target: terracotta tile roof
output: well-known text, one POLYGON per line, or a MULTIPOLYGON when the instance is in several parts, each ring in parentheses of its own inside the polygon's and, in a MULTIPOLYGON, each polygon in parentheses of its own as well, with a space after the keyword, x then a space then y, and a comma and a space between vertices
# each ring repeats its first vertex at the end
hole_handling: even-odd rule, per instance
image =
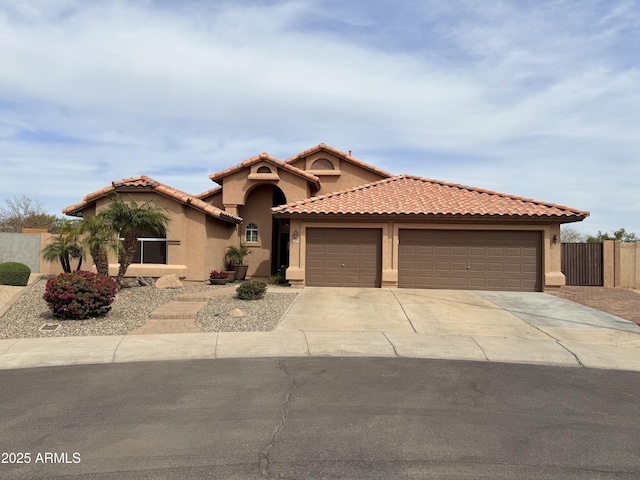
POLYGON ((179 202, 201 211, 209 215, 231 223, 240 223, 242 218, 230 214, 201 200, 196 196, 170 187, 144 175, 138 177, 134 177, 112 182, 112 185, 96 191, 85 196, 82 202, 72 205, 63 209, 63 214, 75 216, 79 216, 82 211, 102 197, 114 191, 134 191, 138 189, 150 191, 155 191, 179 202))
POLYGON ((219 185, 215 187, 199 194, 195 195, 196 198, 203 199, 216 194, 222 192, 222 187, 223 186, 219 185))
POLYGON ((272 164, 293 174, 304 178, 315 185, 316 189, 320 190, 320 181, 318 177, 288 164, 283 161, 271 156, 266 153, 261 153, 234 166, 210 175, 209 178, 218 183, 222 183, 221 180, 225 177, 235 172, 261 161, 265 161, 272 164))
POLYGON ((272 208, 273 213, 279 216, 354 215, 401 215, 439 218, 466 217, 525 219, 551 219, 563 222, 581 221, 590 213, 562 206, 487 190, 407 175, 401 175, 356 187, 272 208))
POLYGON ((354 164, 378 174, 384 177, 391 177, 392 174, 355 158, 350 155, 335 148, 320 142, 320 144, 297 154, 284 161, 288 164, 308 156, 321 150, 324 150, 334 154, 354 164))

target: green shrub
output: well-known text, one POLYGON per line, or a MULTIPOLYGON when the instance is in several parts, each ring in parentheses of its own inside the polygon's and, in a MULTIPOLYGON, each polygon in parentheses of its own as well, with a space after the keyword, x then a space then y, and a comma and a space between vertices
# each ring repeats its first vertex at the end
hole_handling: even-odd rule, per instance
POLYGON ((270 283, 276 285, 287 284, 286 275, 286 265, 282 265, 278 270, 277 273, 272 276, 271 275, 271 279, 270 283))
POLYGON ((25 286, 27 285, 31 271, 28 266, 17 262, 8 262, 0 264, 0 285, 25 286))
POLYGON ((85 271, 77 271, 72 273, 63 273, 48 280, 43 298, 56 318, 67 319, 83 319, 106 315, 111 308, 118 287, 114 280, 103 275, 85 271))
POLYGON ((245 300, 257 300, 263 298, 266 291, 266 286, 265 282, 251 281, 241 283, 236 290, 238 298, 245 300))

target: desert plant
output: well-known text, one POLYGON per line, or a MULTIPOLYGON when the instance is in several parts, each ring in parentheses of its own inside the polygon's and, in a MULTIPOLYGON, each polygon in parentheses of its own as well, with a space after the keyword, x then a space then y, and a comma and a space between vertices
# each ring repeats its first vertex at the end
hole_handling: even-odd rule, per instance
POLYGON ((106 315, 111 308, 118 287, 114 280, 103 275, 85 271, 77 271, 72 273, 64 273, 51 278, 47 281, 45 293, 43 297, 55 317, 63 319, 84 319, 106 315))
POLYGON ((108 253, 113 252, 119 255, 121 246, 117 234, 108 218, 102 212, 100 214, 84 217, 77 227, 80 235, 83 235, 82 243, 89 251, 96 267, 97 272, 102 275, 109 276, 109 270, 108 253))
POLYGON ((78 221, 70 221, 66 220, 60 227, 60 234, 52 240, 50 244, 45 247, 42 251, 42 256, 45 260, 53 262, 59 260, 65 273, 72 273, 71 260, 77 259, 78 263, 75 270, 79 270, 82 265, 82 261, 84 257, 84 252, 82 246, 79 241, 78 221))
POLYGON ((8 262, 0 264, 0 285, 27 286, 31 271, 28 266, 17 262, 8 262))
POLYGON ((248 281, 242 283, 237 287, 236 292, 239 299, 246 300, 255 300, 262 299, 266 292, 266 285, 264 282, 254 281, 248 281))
POLYGON ((138 243, 138 233, 145 231, 150 231, 163 236, 166 231, 166 227, 170 221, 165 208, 159 206, 152 200, 139 205, 132 199, 127 205, 117 194, 110 197, 111 202, 103 213, 105 218, 119 234, 123 241, 123 245, 119 255, 119 269, 116 279, 117 285, 121 284, 122 279, 133 260, 138 243))
POLYGON ((252 252, 249 248, 241 242, 239 247, 233 246, 227 246, 225 254, 225 260, 230 260, 235 265, 242 265, 246 256, 247 256, 252 252))
POLYGON ((286 276, 286 265, 282 265, 278 270, 277 273, 272 276, 271 277, 271 284, 278 285, 286 284, 287 283, 286 276))

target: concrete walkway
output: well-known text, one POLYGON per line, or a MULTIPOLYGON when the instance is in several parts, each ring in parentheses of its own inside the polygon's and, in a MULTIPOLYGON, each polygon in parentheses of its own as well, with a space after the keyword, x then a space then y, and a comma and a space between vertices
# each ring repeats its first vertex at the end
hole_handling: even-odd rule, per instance
POLYGON ((210 291, 178 295, 173 300, 153 311, 150 316, 149 321, 144 325, 128 334, 129 335, 166 334, 177 333, 198 333, 202 331, 196 326, 195 322, 198 311, 204 307, 214 297, 227 295, 235 292, 235 287, 218 288, 210 291))
MULTIPOLYGON (((41 338, 0 340, 0 369, 63 365, 113 363, 141 361, 247 357, 326 356, 383 356, 521 363, 640 371, 640 327, 630 322, 573 302, 541 293, 479 292, 391 289, 323 289, 305 288, 290 307, 276 331, 268 332, 172 333, 131 334, 122 336, 41 338)), ((171 310, 185 310, 181 303, 203 304, 205 297, 185 296, 149 322, 187 322, 187 318, 159 318, 175 314, 171 310)), ((216 289, 222 295, 225 289, 216 289)))

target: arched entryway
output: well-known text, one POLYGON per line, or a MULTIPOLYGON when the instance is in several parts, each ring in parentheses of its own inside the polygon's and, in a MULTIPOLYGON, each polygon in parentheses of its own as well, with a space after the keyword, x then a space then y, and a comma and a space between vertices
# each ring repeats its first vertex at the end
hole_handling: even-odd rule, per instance
MULTIPOLYGON (((279 219, 273 218, 272 225, 272 249, 271 260, 272 258, 271 271, 272 275, 276 273, 280 268, 289 266, 289 219, 279 219)), ((285 195, 280 188, 274 185, 272 195, 272 207, 286 204, 287 202, 285 195)))
POLYGON ((288 220, 274 219, 271 212, 272 207, 287 203, 285 193, 277 186, 270 183, 265 183, 256 186, 249 191, 245 199, 245 203, 239 210, 240 215, 245 219, 241 225, 240 238, 251 249, 252 253, 247 259, 249 266, 248 274, 252 276, 265 277, 275 274, 281 266, 287 267, 289 263, 289 225, 288 220))

